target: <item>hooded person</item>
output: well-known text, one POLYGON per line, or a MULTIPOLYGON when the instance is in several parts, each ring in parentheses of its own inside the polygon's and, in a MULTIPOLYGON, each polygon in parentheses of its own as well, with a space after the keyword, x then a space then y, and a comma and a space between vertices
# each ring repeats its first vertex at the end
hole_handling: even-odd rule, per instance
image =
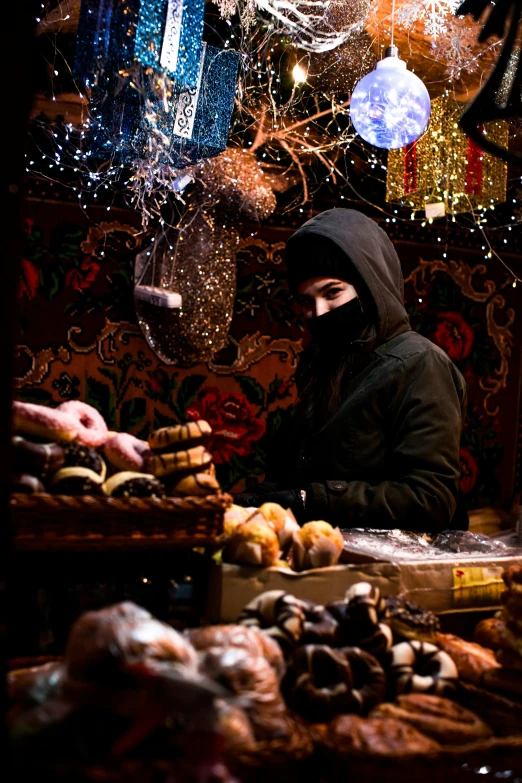
POLYGON ((467 513, 459 495, 460 466, 459 451, 466 397, 465 380, 444 351, 411 329, 403 301, 404 287, 400 261, 390 240, 373 220, 354 210, 332 209, 317 215, 303 225, 286 243, 286 259, 290 289, 301 303, 313 339, 301 357, 296 376, 298 398, 291 432, 285 435, 285 448, 279 443, 266 470, 266 481, 251 491, 236 495, 236 503, 247 505, 275 502, 292 509, 300 521, 323 519, 346 528, 400 529, 433 532, 451 528, 468 529, 467 513))

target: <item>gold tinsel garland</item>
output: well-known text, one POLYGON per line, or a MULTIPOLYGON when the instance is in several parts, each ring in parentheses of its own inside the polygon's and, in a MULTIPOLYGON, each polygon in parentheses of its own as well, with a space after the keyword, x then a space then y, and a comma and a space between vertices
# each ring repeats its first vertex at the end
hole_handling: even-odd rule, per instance
MULTIPOLYGON (((465 105, 445 94, 432 102, 430 121, 424 134, 410 147, 389 151, 388 156, 386 198, 388 202, 399 202, 414 209, 425 209, 427 205, 444 204, 444 213, 455 214, 492 206, 506 200, 507 166, 501 160, 486 153, 471 144, 459 126, 458 121, 465 105)), ((501 121, 487 123, 483 132, 497 144, 506 147, 508 140, 508 123, 501 121)))

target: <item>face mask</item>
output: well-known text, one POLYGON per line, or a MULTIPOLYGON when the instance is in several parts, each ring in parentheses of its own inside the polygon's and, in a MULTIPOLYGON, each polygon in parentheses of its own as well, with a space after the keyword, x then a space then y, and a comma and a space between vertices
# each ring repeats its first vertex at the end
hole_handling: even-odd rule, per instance
POLYGON ((310 319, 308 327, 312 337, 319 345, 327 347, 343 347, 359 338, 370 322, 368 318, 363 311, 358 296, 348 302, 322 315, 310 319))

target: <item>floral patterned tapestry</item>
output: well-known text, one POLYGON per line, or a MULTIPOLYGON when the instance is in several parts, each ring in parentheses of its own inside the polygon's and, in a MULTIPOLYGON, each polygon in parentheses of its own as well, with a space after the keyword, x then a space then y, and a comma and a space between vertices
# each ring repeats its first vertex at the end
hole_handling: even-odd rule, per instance
MULTIPOLYGON (((82 399, 99 409, 112 429, 125 430, 145 439, 152 428, 189 418, 205 418, 213 428, 211 448, 223 488, 238 489, 262 479, 268 448, 291 412, 294 398, 293 374, 307 336, 303 323, 296 313, 286 283, 282 249, 291 229, 273 226, 246 227, 237 259, 237 293, 229 343, 211 362, 186 368, 163 364, 148 346, 136 322, 132 295, 134 258, 138 249, 136 214, 120 210, 107 222, 100 210, 97 223, 88 223, 79 210, 71 205, 29 203, 26 225, 26 248, 19 294, 20 320, 15 387, 18 398, 53 405, 67 399, 82 399)), ((441 260, 440 245, 395 239, 405 272, 407 306, 413 327, 441 346, 457 365, 468 381, 469 413, 462 443, 462 486, 471 506, 508 502, 513 491, 517 440, 521 331, 514 305, 517 295, 499 268, 487 268, 480 261, 482 254, 457 248, 441 260)))

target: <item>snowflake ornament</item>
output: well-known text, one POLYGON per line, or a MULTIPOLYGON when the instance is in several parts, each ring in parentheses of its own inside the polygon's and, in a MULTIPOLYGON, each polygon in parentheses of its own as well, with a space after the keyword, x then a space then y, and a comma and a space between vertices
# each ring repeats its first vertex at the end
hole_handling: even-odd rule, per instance
POLYGON ((453 15, 458 6, 461 4, 461 0, 424 0, 421 2, 414 1, 403 4, 396 16, 396 21, 399 25, 409 29, 420 19, 424 19, 424 32, 426 35, 436 39, 441 35, 445 34, 447 29, 448 18, 453 15))

